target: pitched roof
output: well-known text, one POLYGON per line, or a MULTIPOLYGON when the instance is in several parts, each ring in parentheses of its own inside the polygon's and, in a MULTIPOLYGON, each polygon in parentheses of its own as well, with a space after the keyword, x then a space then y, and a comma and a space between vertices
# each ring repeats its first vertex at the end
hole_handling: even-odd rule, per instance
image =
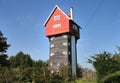
POLYGON ((52 11, 43 25, 45 26, 52 15, 56 8, 57 8, 70 20, 72 19, 66 14, 64 13, 66 12, 64 12, 56 5, 53 9, 52 11))

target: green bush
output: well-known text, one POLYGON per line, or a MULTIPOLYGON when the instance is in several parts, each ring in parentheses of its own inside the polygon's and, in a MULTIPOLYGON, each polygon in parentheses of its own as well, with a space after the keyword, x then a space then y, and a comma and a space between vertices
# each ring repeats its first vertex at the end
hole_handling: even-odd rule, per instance
POLYGON ((107 75, 102 79, 101 78, 100 83, 120 83, 120 71, 117 71, 117 72, 107 75))

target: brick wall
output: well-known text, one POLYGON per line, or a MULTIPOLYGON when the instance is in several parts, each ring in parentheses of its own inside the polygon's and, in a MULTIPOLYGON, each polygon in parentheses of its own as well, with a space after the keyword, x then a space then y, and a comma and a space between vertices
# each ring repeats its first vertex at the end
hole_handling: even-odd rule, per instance
POLYGON ((50 42, 50 68, 51 72, 53 72, 57 70, 61 65, 66 65, 71 64, 70 59, 71 59, 70 56, 71 56, 70 51, 70 41, 69 43, 70 39, 70 35, 68 34, 63 34, 61 35, 53 36, 49 38, 50 42))

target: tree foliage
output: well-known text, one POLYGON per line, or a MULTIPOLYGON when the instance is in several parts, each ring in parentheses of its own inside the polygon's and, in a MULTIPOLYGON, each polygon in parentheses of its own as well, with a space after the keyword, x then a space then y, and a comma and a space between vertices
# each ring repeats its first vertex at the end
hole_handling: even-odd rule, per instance
POLYGON ((24 67, 32 67, 33 62, 29 54, 24 54, 21 50, 20 52, 15 55, 17 56, 12 56, 9 58, 10 64, 10 66, 15 67, 21 67, 19 66, 24 67))
POLYGON ((49 61, 35 60, 31 59, 30 55, 24 53, 20 51, 21 52, 18 52, 15 56, 11 56, 8 60, 9 60, 10 66, 8 67, 0 67, 0 82, 3 83, 28 83, 26 82, 31 83, 74 83, 75 81, 75 77, 71 76, 69 78, 68 74, 69 76, 69 71, 71 67, 66 66, 62 66, 59 68, 59 72, 50 73, 52 72, 50 72, 48 67, 49 61))
POLYGON ((16 54, 17 55, 11 56, 8 58, 7 53, 6 53, 9 46, 11 46, 7 44, 7 40, 3 35, 1 31, 0 33, 0 83, 75 83, 75 77, 73 76, 69 76, 71 77, 67 76, 70 75, 69 72, 71 67, 66 66, 62 66, 59 68, 59 72, 57 72, 51 73, 49 70, 49 61, 35 60, 32 59, 29 54, 25 54, 25 53, 21 51, 16 54))
POLYGON ((7 50, 10 45, 7 44, 7 40, 3 35, 1 31, 0 32, 0 65, 3 66, 8 66, 9 65, 8 62, 7 58, 8 58, 7 54, 6 53, 7 50))
POLYGON ((104 78, 100 80, 100 83, 119 83, 120 81, 120 71, 116 71, 115 73, 111 73, 111 74, 105 76, 104 78))
POLYGON ((115 72, 120 70, 120 55, 116 53, 117 54, 112 54, 108 52, 104 52, 102 53, 93 55, 93 57, 92 55, 90 59, 88 59, 89 64, 90 63, 93 64, 93 65, 96 70, 97 76, 97 80, 99 83, 101 79, 102 79, 107 75, 109 75, 115 72))

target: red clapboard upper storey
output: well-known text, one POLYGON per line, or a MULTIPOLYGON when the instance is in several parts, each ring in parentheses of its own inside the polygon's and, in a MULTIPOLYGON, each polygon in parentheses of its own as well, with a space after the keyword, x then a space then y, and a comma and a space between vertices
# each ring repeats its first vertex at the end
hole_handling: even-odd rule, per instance
POLYGON ((44 25, 46 28, 46 36, 48 37, 59 34, 67 33, 71 33, 77 37, 79 40, 79 29, 80 27, 70 18, 70 14, 69 16, 66 14, 56 5, 51 13, 45 22, 44 25))

